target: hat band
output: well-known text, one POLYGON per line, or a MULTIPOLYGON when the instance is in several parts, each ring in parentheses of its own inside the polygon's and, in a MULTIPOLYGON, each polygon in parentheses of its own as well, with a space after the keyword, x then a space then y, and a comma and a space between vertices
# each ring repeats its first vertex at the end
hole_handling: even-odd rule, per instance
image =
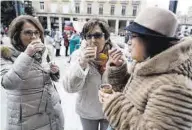
POLYGON ((158 36, 162 37, 166 37, 167 36, 160 33, 145 27, 135 22, 134 22, 130 24, 126 29, 132 32, 133 32, 144 35, 158 36))

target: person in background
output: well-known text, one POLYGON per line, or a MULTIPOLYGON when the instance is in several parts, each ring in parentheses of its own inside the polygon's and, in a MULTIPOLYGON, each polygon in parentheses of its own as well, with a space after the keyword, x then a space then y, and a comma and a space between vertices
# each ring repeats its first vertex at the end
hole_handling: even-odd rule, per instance
POLYGON ((55 29, 51 29, 51 37, 54 38, 56 34, 56 33, 55 29))
POLYGON ((119 92, 114 92, 110 95, 99 90, 99 95, 100 101, 103 105, 103 110, 107 119, 112 127, 117 130, 191 130, 192 126, 192 37, 187 38, 182 41, 178 41, 178 39, 174 37, 175 32, 177 28, 178 22, 175 14, 167 10, 155 7, 149 7, 140 12, 133 23, 126 28, 131 32, 130 39, 132 46, 131 54, 133 59, 137 61, 133 70, 131 77, 128 73, 127 68, 127 63, 121 58, 123 54, 118 54, 117 50, 113 49, 109 51, 110 60, 106 70, 109 83, 113 86, 117 87, 124 88, 123 93, 119 92))
POLYGON ((72 32, 72 34, 70 38, 70 44, 69 42, 70 48, 70 55, 77 49, 79 48, 80 44, 80 37, 75 30, 72 32))
POLYGON ((68 34, 67 36, 66 32, 63 32, 64 45, 66 49, 65 50, 65 56, 68 56, 68 52, 69 44, 68 34))
POLYGON ((71 61, 68 70, 66 74, 63 78, 63 85, 65 90, 70 93, 78 93, 78 98, 76 104, 76 111, 79 116, 84 130, 98 130, 100 125, 100 130, 106 130, 108 126, 108 123, 103 114, 101 104, 98 97, 98 92, 100 84, 105 83, 105 76, 104 72, 106 63, 108 59, 108 50, 112 47, 110 39, 109 27, 106 21, 99 19, 92 19, 87 22, 84 26, 82 31, 84 40, 82 41, 80 49, 76 50, 71 56, 71 61))
POLYGON ((45 42, 45 46, 47 47, 50 58, 50 60, 53 60, 54 56, 54 46, 53 45, 54 41, 52 37, 50 35, 50 31, 49 30, 45 30, 44 32, 45 36, 44 40, 45 42))
POLYGON ((62 36, 59 31, 56 31, 56 34, 54 38, 55 45, 56 53, 56 57, 58 56, 62 56, 60 54, 60 50, 61 46, 62 36))
POLYGON ((58 81, 59 77, 59 70, 58 66, 53 63, 48 63, 47 59, 48 55, 47 51, 44 44, 43 45, 44 39, 43 28, 39 21, 35 18, 31 16, 25 15, 21 15, 15 18, 11 23, 9 30, 9 35, 13 48, 11 48, 4 46, 1 47, 1 69, 0 73, 1 77, 1 86, 6 89, 7 95, 7 130, 64 130, 64 118, 61 106, 61 101, 58 93, 55 86, 54 87, 53 81, 58 81))

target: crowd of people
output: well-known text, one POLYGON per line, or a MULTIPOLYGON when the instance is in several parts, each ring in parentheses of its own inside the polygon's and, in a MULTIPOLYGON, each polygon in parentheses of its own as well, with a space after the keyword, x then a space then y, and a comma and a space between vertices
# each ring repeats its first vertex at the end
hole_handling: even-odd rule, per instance
POLYGON ((70 32, 65 32, 61 34, 57 31, 54 36, 49 30, 44 30, 42 26, 38 20, 32 16, 24 15, 16 17, 10 25, 8 34, 11 40, 12 47, 1 46, 1 85, 6 90, 8 102, 7 113, 7 130, 64 130, 64 118, 63 111, 61 107, 61 100, 55 85, 58 80, 62 80, 63 88, 69 93, 77 93, 78 97, 76 103, 76 111, 80 118, 83 130, 192 130, 192 38, 188 37, 181 39, 174 37, 178 22, 176 16, 170 11, 156 7, 149 7, 140 12, 134 21, 127 28, 129 40, 126 43, 131 45, 131 60, 128 60, 126 56, 122 51, 119 46, 110 39, 109 25, 105 20, 96 18, 88 21, 83 27, 81 40, 76 31, 70 32), (65 55, 67 56, 69 47, 71 58, 70 63, 64 76, 60 78, 60 69, 52 60, 54 56, 54 47, 56 50, 56 56, 60 56, 61 39, 64 39, 64 45, 66 49, 65 55))
POLYGON ((63 44, 64 42, 63 46, 65 47, 65 56, 68 56, 72 54, 75 50, 79 48, 81 39, 80 35, 74 30, 66 31, 62 32, 64 33, 62 34, 58 31, 56 31, 55 35, 52 34, 54 33, 46 29, 45 32, 45 44, 49 46, 50 50, 49 48, 50 51, 49 51, 51 55, 54 55, 54 47, 56 50, 55 56, 58 57, 56 56, 61 56, 60 52, 62 44, 62 41, 64 41, 63 44), (70 47, 70 51, 69 49, 70 47))

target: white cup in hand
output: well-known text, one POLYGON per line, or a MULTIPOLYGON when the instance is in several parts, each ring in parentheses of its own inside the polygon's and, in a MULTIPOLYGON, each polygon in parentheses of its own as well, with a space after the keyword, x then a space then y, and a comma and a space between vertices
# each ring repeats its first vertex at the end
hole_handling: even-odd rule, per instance
POLYGON ((96 59, 97 55, 97 46, 89 46, 85 48, 87 49, 85 50, 89 50, 90 54, 89 52, 90 55, 88 57, 89 60, 92 60, 96 59), (92 51, 94 52, 91 52, 92 51))
POLYGON ((42 44, 41 40, 37 39, 39 40, 33 40, 27 47, 25 51, 26 54, 30 56, 32 56, 36 54, 38 52, 39 52, 43 51, 45 47, 43 43, 42 44))
POLYGON ((88 46, 84 48, 81 52, 81 56, 79 62, 81 67, 84 69, 88 66, 88 62, 93 60, 96 59, 97 53, 97 47, 92 47, 88 46))

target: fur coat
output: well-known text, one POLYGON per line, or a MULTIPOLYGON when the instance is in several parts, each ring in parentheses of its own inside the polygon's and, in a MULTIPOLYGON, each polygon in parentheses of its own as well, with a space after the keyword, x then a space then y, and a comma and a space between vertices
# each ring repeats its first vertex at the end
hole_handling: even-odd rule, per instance
POLYGON ((131 76, 127 74, 127 67, 126 63, 120 67, 108 66, 107 69, 108 81, 113 87, 124 88, 123 93, 116 93, 113 98, 110 99, 109 102, 103 104, 103 110, 106 117, 109 121, 112 127, 118 130, 191 130, 192 126, 192 37, 185 40, 159 54, 154 57, 136 65, 133 72, 131 76))

